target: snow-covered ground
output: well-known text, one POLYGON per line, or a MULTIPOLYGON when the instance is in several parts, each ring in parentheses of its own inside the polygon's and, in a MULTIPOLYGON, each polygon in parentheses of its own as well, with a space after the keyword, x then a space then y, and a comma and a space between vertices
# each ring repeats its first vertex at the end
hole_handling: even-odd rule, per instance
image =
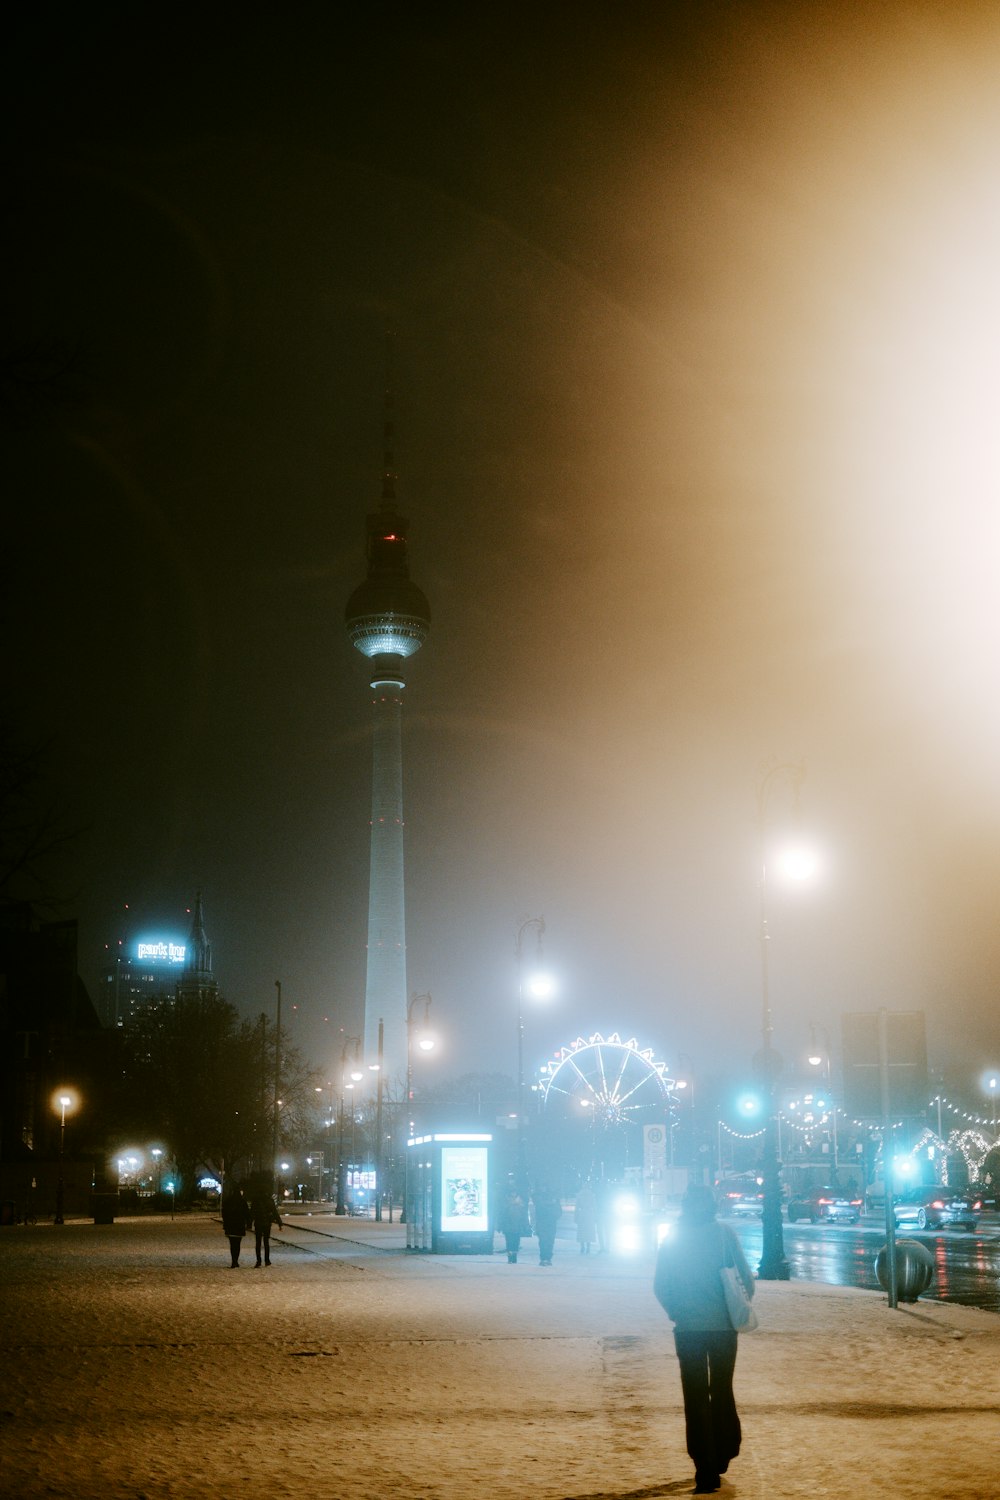
MULTIPOLYGON (((0 1229, 0 1493, 8 1500, 42 1496, 96 1500, 264 1497, 425 1497, 429 1500, 634 1500, 688 1493, 692 1485, 670 1327, 650 1292, 651 1264, 579 1256, 573 1243, 559 1240, 553 1268, 539 1268, 532 1241, 515 1267, 503 1257, 439 1257, 405 1252, 399 1226, 295 1218, 275 1242, 271 1269, 254 1269, 251 1240, 234 1272, 219 1222, 205 1217, 0 1229)), ((745 1444, 719 1495, 744 1500, 880 1496, 992 1500, 1000 1494, 1000 1316, 928 1301, 890 1311, 883 1294, 792 1281, 757 1288, 761 1329, 742 1338, 735 1379, 745 1444)))

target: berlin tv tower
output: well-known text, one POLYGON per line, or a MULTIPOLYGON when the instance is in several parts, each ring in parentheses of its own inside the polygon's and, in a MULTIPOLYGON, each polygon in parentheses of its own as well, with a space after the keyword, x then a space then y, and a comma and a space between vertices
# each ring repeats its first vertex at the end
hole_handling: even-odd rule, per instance
POLYGON ((401 719, 405 661, 421 648, 430 627, 430 609, 425 595, 409 578, 406 535, 409 522, 396 509, 391 381, 387 378, 384 464, 381 505, 367 516, 367 577, 351 595, 344 614, 351 643, 369 660, 373 697, 373 759, 370 876, 364 1038, 366 1064, 373 1064, 377 1058, 379 1021, 384 1021, 382 1072, 388 1084, 405 1077, 407 1052, 407 993, 405 926, 401 719))

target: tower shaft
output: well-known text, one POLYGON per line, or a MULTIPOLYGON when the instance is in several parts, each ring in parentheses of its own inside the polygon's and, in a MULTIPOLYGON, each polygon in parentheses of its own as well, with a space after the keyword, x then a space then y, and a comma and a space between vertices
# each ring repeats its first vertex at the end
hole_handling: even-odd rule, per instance
POLYGON ((379 1031, 383 1030, 382 1077, 390 1089, 405 1078, 407 1059, 407 983, 405 937, 401 717, 407 660, 421 648, 430 627, 430 609, 424 593, 410 580, 407 556, 408 522, 396 507, 394 465, 389 447, 391 395, 387 379, 386 406, 386 449, 380 507, 367 516, 367 577, 350 595, 345 611, 345 622, 351 643, 368 660, 370 685, 374 691, 372 805, 365 1017, 365 1060, 369 1067, 379 1060, 379 1031))
POLYGON ((366 1061, 371 1064, 377 1060, 379 1023, 384 1022, 383 1071, 388 1084, 405 1075, 407 992, 405 937, 404 846, 401 724, 403 683, 383 683, 376 686, 373 704, 373 764, 369 904, 364 1039, 366 1061))

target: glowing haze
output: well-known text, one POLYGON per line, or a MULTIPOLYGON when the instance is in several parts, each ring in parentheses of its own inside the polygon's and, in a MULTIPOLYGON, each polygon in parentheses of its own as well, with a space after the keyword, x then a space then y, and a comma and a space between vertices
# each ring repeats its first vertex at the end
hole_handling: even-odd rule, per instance
MULTIPOLYGON (((925 1008, 931 1060, 973 1104, 1000 1054, 1000 825, 997 589, 1000 198, 994 159, 1000 124, 1000 21, 993 6, 714 5, 633 18, 582 5, 573 30, 541 21, 529 47, 501 16, 343 32, 310 12, 311 37, 285 22, 184 50, 150 78, 145 54, 100 61, 81 115, 71 67, 55 71, 40 156, 20 149, 27 216, 17 306, 22 327, 58 316, 86 341, 90 395, 42 458, 21 438, 21 617, 41 590, 54 602, 8 695, 42 729, 73 723, 60 771, 95 828, 80 869, 82 936, 96 954, 125 898, 153 929, 201 887, 220 983, 250 1014, 270 1006, 278 973, 302 1045, 332 1069, 363 1007, 370 751, 362 669, 340 630, 339 605, 361 573, 364 518, 379 494, 383 326, 397 328, 395 455, 413 570, 435 603, 435 642, 409 675, 405 732, 408 986, 432 994, 436 1050, 417 1064, 427 1077, 515 1067, 518 923, 542 913, 555 997, 524 1017, 529 1059, 598 1030, 632 1036, 688 1079, 741 1075, 760 1039, 758 782, 773 760, 805 763, 797 826, 822 854, 822 878, 769 897, 774 1044, 791 1064, 809 1051, 811 1022, 837 1036, 842 1010, 925 1008)), ((793 814, 791 789, 776 783, 767 808, 775 833, 793 814)))

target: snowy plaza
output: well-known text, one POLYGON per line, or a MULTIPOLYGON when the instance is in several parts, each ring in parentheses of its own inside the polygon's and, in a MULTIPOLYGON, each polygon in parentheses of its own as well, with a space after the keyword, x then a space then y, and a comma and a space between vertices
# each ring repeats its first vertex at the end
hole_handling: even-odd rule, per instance
MULTIPOLYGON (((218 1218, 207 1215, 5 1228, 0 1239, 0 1329, 4 1351, 0 1491, 14 1500, 70 1496, 83 1500, 162 1500, 166 1497, 418 1497, 422 1500, 523 1500, 636 1500, 689 1493, 692 1487, 670 1326, 651 1296, 651 1258, 582 1257, 571 1239, 559 1239, 553 1268, 540 1268, 531 1240, 515 1267, 502 1256, 437 1256, 406 1251, 402 1225, 294 1216, 274 1239, 272 1268, 255 1269, 251 1237, 234 1272, 218 1218)), ((969 1308, 924 1301, 890 1311, 882 1294, 795 1281, 758 1284, 759 1330, 742 1338, 735 1380, 745 1440, 719 1494, 749 1500, 892 1495, 982 1500, 995 1496, 1000 1392, 1000 1317, 969 1308)))

